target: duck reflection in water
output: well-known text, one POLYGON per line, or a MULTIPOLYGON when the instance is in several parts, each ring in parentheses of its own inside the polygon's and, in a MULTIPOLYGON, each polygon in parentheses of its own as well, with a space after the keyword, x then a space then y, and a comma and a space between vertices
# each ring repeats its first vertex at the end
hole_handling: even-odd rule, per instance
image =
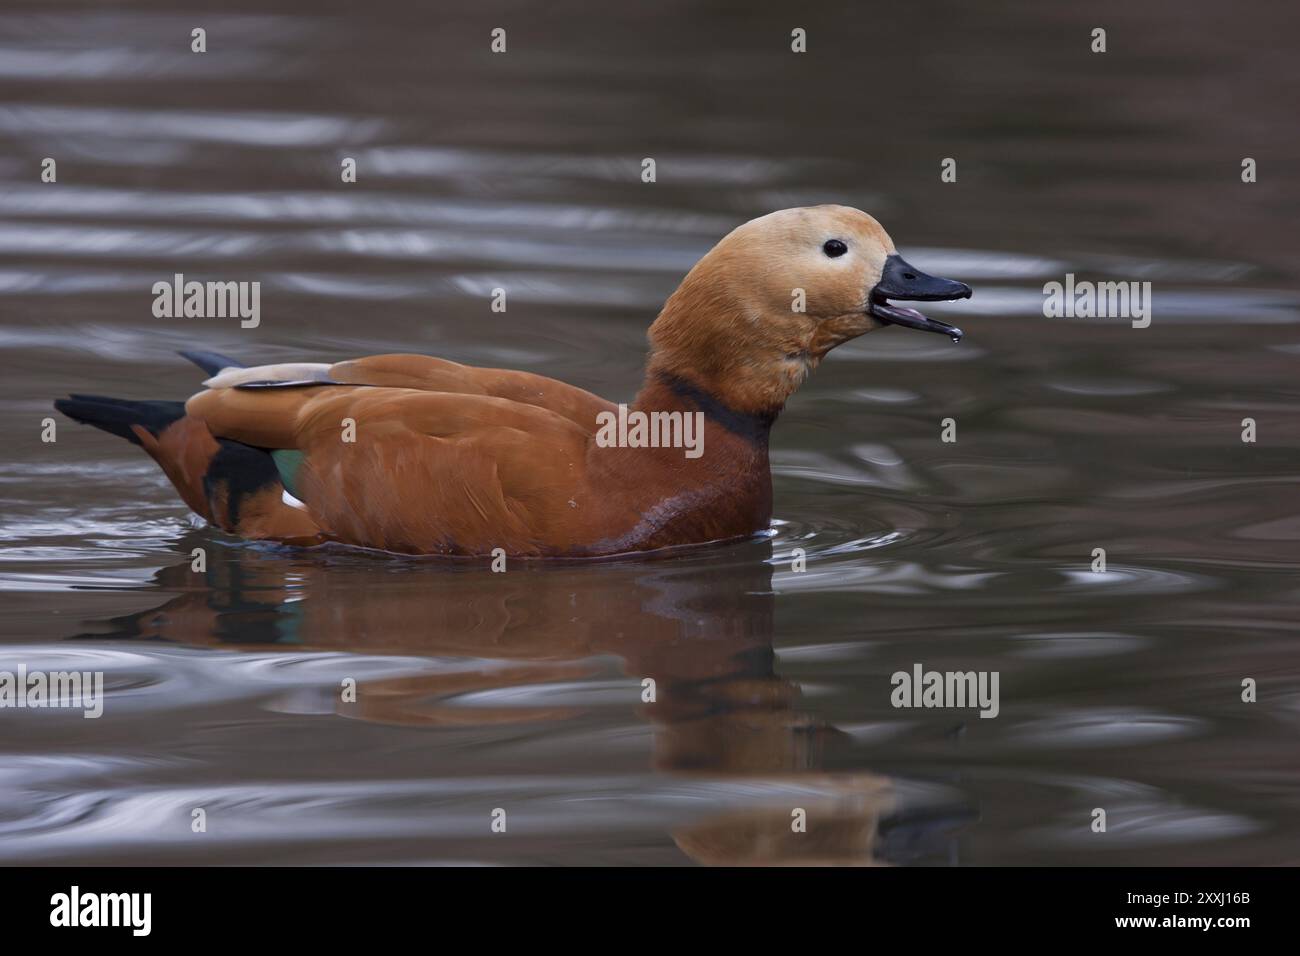
POLYGON ((916 820, 901 812, 891 780, 853 768, 847 735, 803 709, 800 687, 777 672, 773 641, 776 596, 772 589, 771 542, 765 539, 658 559, 561 563, 512 562, 506 573, 491 573, 483 564, 424 559, 400 561, 351 551, 303 551, 243 545, 222 547, 198 531, 179 540, 178 550, 206 549, 207 569, 196 573, 188 561, 156 572, 154 585, 175 595, 155 609, 113 619, 88 639, 121 638, 247 650, 289 645, 295 649, 460 659, 455 670, 362 680, 353 703, 332 695, 338 715, 382 724, 433 727, 566 721, 584 713, 580 704, 512 706, 500 691, 538 690, 600 678, 616 659, 628 700, 653 727, 651 765, 659 772, 737 779, 756 784, 749 796, 672 832, 676 844, 690 859, 711 864, 869 864, 882 862, 882 826, 909 847, 948 839, 952 819, 916 820))

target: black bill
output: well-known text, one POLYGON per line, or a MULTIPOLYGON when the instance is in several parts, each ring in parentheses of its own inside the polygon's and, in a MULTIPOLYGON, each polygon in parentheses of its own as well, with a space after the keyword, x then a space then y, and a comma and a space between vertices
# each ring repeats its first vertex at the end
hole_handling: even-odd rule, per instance
POLYGON ((887 323, 949 335, 955 341, 960 341, 964 334, 961 329, 927 317, 917 310, 894 304, 888 300, 895 299, 911 301, 945 301, 971 297, 972 289, 962 282, 928 275, 910 265, 897 254, 892 254, 887 257, 881 279, 870 293, 868 311, 871 316, 887 323))

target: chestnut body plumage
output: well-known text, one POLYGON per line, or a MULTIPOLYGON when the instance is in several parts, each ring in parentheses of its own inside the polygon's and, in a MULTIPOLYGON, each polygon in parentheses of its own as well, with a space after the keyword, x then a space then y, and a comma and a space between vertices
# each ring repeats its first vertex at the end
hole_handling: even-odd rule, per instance
POLYGON ((598 441, 599 423, 619 411, 616 405, 581 389, 529 372, 475 368, 423 355, 382 355, 328 365, 307 363, 245 368, 212 352, 188 355, 213 375, 188 402, 137 402, 79 395, 55 403, 62 412, 138 443, 160 464, 188 506, 213 524, 244 537, 307 545, 331 542, 415 554, 593 557, 749 536, 767 529, 773 511, 768 446, 770 428, 790 395, 833 346, 890 323, 961 337, 961 332, 889 300, 969 297, 968 286, 922 274, 898 257, 887 234, 871 216, 842 206, 784 210, 747 223, 727 236, 691 270, 651 327, 646 379, 630 411, 701 423, 700 447, 688 455, 681 447, 598 441))

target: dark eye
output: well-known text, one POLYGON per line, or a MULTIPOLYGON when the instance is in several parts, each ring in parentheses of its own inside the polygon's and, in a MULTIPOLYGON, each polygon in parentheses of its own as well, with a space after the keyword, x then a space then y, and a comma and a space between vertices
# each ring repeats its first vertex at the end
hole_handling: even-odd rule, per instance
POLYGON ((829 257, 838 257, 846 253, 848 249, 847 245, 842 240, 836 239, 830 239, 825 242, 823 246, 824 253, 829 257))

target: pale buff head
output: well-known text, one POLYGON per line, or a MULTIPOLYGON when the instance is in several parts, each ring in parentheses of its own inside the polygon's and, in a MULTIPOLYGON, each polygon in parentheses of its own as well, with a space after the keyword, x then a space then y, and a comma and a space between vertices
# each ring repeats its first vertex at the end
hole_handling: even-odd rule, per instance
POLYGON ((830 349, 889 323, 959 336, 961 331, 894 304, 888 299, 949 299, 970 296, 969 286, 919 273, 896 254, 892 239, 872 216, 851 207, 830 205, 782 210, 747 222, 723 238, 687 275, 650 329, 651 369, 686 378, 707 389, 739 411, 776 411, 830 349))

